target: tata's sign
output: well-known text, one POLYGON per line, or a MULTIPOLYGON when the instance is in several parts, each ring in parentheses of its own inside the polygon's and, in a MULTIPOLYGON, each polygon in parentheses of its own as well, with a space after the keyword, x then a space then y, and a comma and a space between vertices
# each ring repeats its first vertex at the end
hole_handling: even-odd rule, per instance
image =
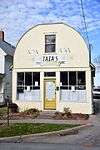
POLYGON ((56 55, 46 55, 48 56, 43 56, 42 61, 45 62, 58 62, 59 61, 59 57, 56 55))

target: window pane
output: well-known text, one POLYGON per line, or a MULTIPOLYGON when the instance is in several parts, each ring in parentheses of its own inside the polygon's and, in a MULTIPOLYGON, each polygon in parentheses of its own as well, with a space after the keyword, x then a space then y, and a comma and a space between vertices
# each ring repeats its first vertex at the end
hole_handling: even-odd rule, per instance
POLYGON ((45 43, 49 44, 47 43, 51 44, 55 43, 55 40, 56 36, 54 35, 45 35, 45 43))
POLYGON ((62 84, 63 85, 68 85, 68 72, 60 72, 60 81, 62 84))
POLYGON ((69 85, 76 85, 76 72, 69 72, 69 85))
POLYGON ((78 85, 85 85, 85 72, 84 71, 80 71, 79 73, 78 71, 78 85))
POLYGON ((25 85, 30 85, 31 87, 32 83, 32 73, 30 72, 25 72, 25 85))
POLYGON ((39 89, 40 87, 40 73, 38 72, 33 72, 33 89, 39 89))
POLYGON ((78 79, 78 84, 76 88, 78 89, 76 90, 85 90, 86 88, 85 73, 84 71, 80 71, 76 73, 78 74, 78 78, 77 81, 78 79))
POLYGON ((46 44, 45 47, 45 52, 55 52, 55 44, 46 44))
POLYGON ((19 72, 21 73, 17 73, 17 93, 23 93, 24 89, 24 72, 19 72))
POLYGON ((24 73, 22 72, 18 73, 17 74, 17 85, 24 85, 24 73))
POLYGON ((68 72, 60 72, 60 89, 68 89, 68 72))
POLYGON ((53 77, 51 76, 56 76, 56 73, 54 72, 44 72, 44 76, 47 77, 51 77, 49 76, 53 77))

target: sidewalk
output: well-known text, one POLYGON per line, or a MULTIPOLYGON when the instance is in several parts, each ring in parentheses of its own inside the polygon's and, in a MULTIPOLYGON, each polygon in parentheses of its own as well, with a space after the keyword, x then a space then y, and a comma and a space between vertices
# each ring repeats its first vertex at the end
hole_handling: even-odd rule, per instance
MULTIPOLYGON (((25 119, 21 120, 10 120, 10 123, 46 123, 59 124, 78 124, 82 125, 85 124, 89 124, 90 123, 90 119, 88 120, 62 120, 48 119, 25 119)), ((0 120, 0 123, 5 123, 8 121, 6 120, 0 120)))
MULTIPOLYGON (((10 137, 8 137, 0 138, 0 143, 9 142, 16 142, 14 143, 25 141, 25 140, 29 142, 32 141, 32 142, 36 140, 37 141, 41 140, 42 138, 47 139, 47 137, 59 137, 67 135, 74 135, 78 133, 79 131, 80 130, 85 128, 89 128, 93 125, 99 121, 95 121, 98 120, 99 116, 98 117, 94 115, 91 115, 89 119, 87 120, 62 120, 46 119, 31 119, 15 120, 10 120, 10 123, 45 123, 60 124, 79 124, 82 126, 75 127, 68 129, 57 131, 42 133, 35 134, 25 135, 10 137)), ((0 120, 0 123, 5 123, 8 121, 6 120, 0 120)))

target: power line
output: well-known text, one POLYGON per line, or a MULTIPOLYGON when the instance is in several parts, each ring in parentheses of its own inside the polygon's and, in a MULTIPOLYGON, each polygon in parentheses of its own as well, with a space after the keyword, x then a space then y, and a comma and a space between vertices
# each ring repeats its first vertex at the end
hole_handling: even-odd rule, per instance
POLYGON ((86 36, 88 44, 89 47, 89 38, 88 34, 86 21, 84 9, 83 4, 83 0, 80 0, 81 4, 82 15, 84 23, 86 36))

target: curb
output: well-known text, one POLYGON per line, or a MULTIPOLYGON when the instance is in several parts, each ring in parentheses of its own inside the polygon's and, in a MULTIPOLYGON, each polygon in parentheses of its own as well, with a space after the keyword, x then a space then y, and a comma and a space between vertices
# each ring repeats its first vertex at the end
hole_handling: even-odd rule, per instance
POLYGON ((21 136, 22 138, 35 136, 39 136, 52 135, 57 135, 61 136, 66 135, 74 134, 78 133, 78 130, 83 129, 87 127, 93 126, 90 124, 86 124, 88 125, 83 125, 76 127, 75 127, 68 129, 56 131, 48 132, 43 133, 39 133, 27 135, 23 135, 21 136))
POLYGON ((87 125, 83 125, 76 127, 75 127, 68 129, 56 131, 50 132, 40 133, 25 135, 16 136, 10 137, 6 137, 0 138, 0 143, 5 142, 20 142, 25 138, 35 137, 36 135, 36 137, 41 136, 43 136, 56 135, 61 136, 70 135, 77 134, 79 130, 89 127, 94 126, 91 124, 85 124, 87 125))

